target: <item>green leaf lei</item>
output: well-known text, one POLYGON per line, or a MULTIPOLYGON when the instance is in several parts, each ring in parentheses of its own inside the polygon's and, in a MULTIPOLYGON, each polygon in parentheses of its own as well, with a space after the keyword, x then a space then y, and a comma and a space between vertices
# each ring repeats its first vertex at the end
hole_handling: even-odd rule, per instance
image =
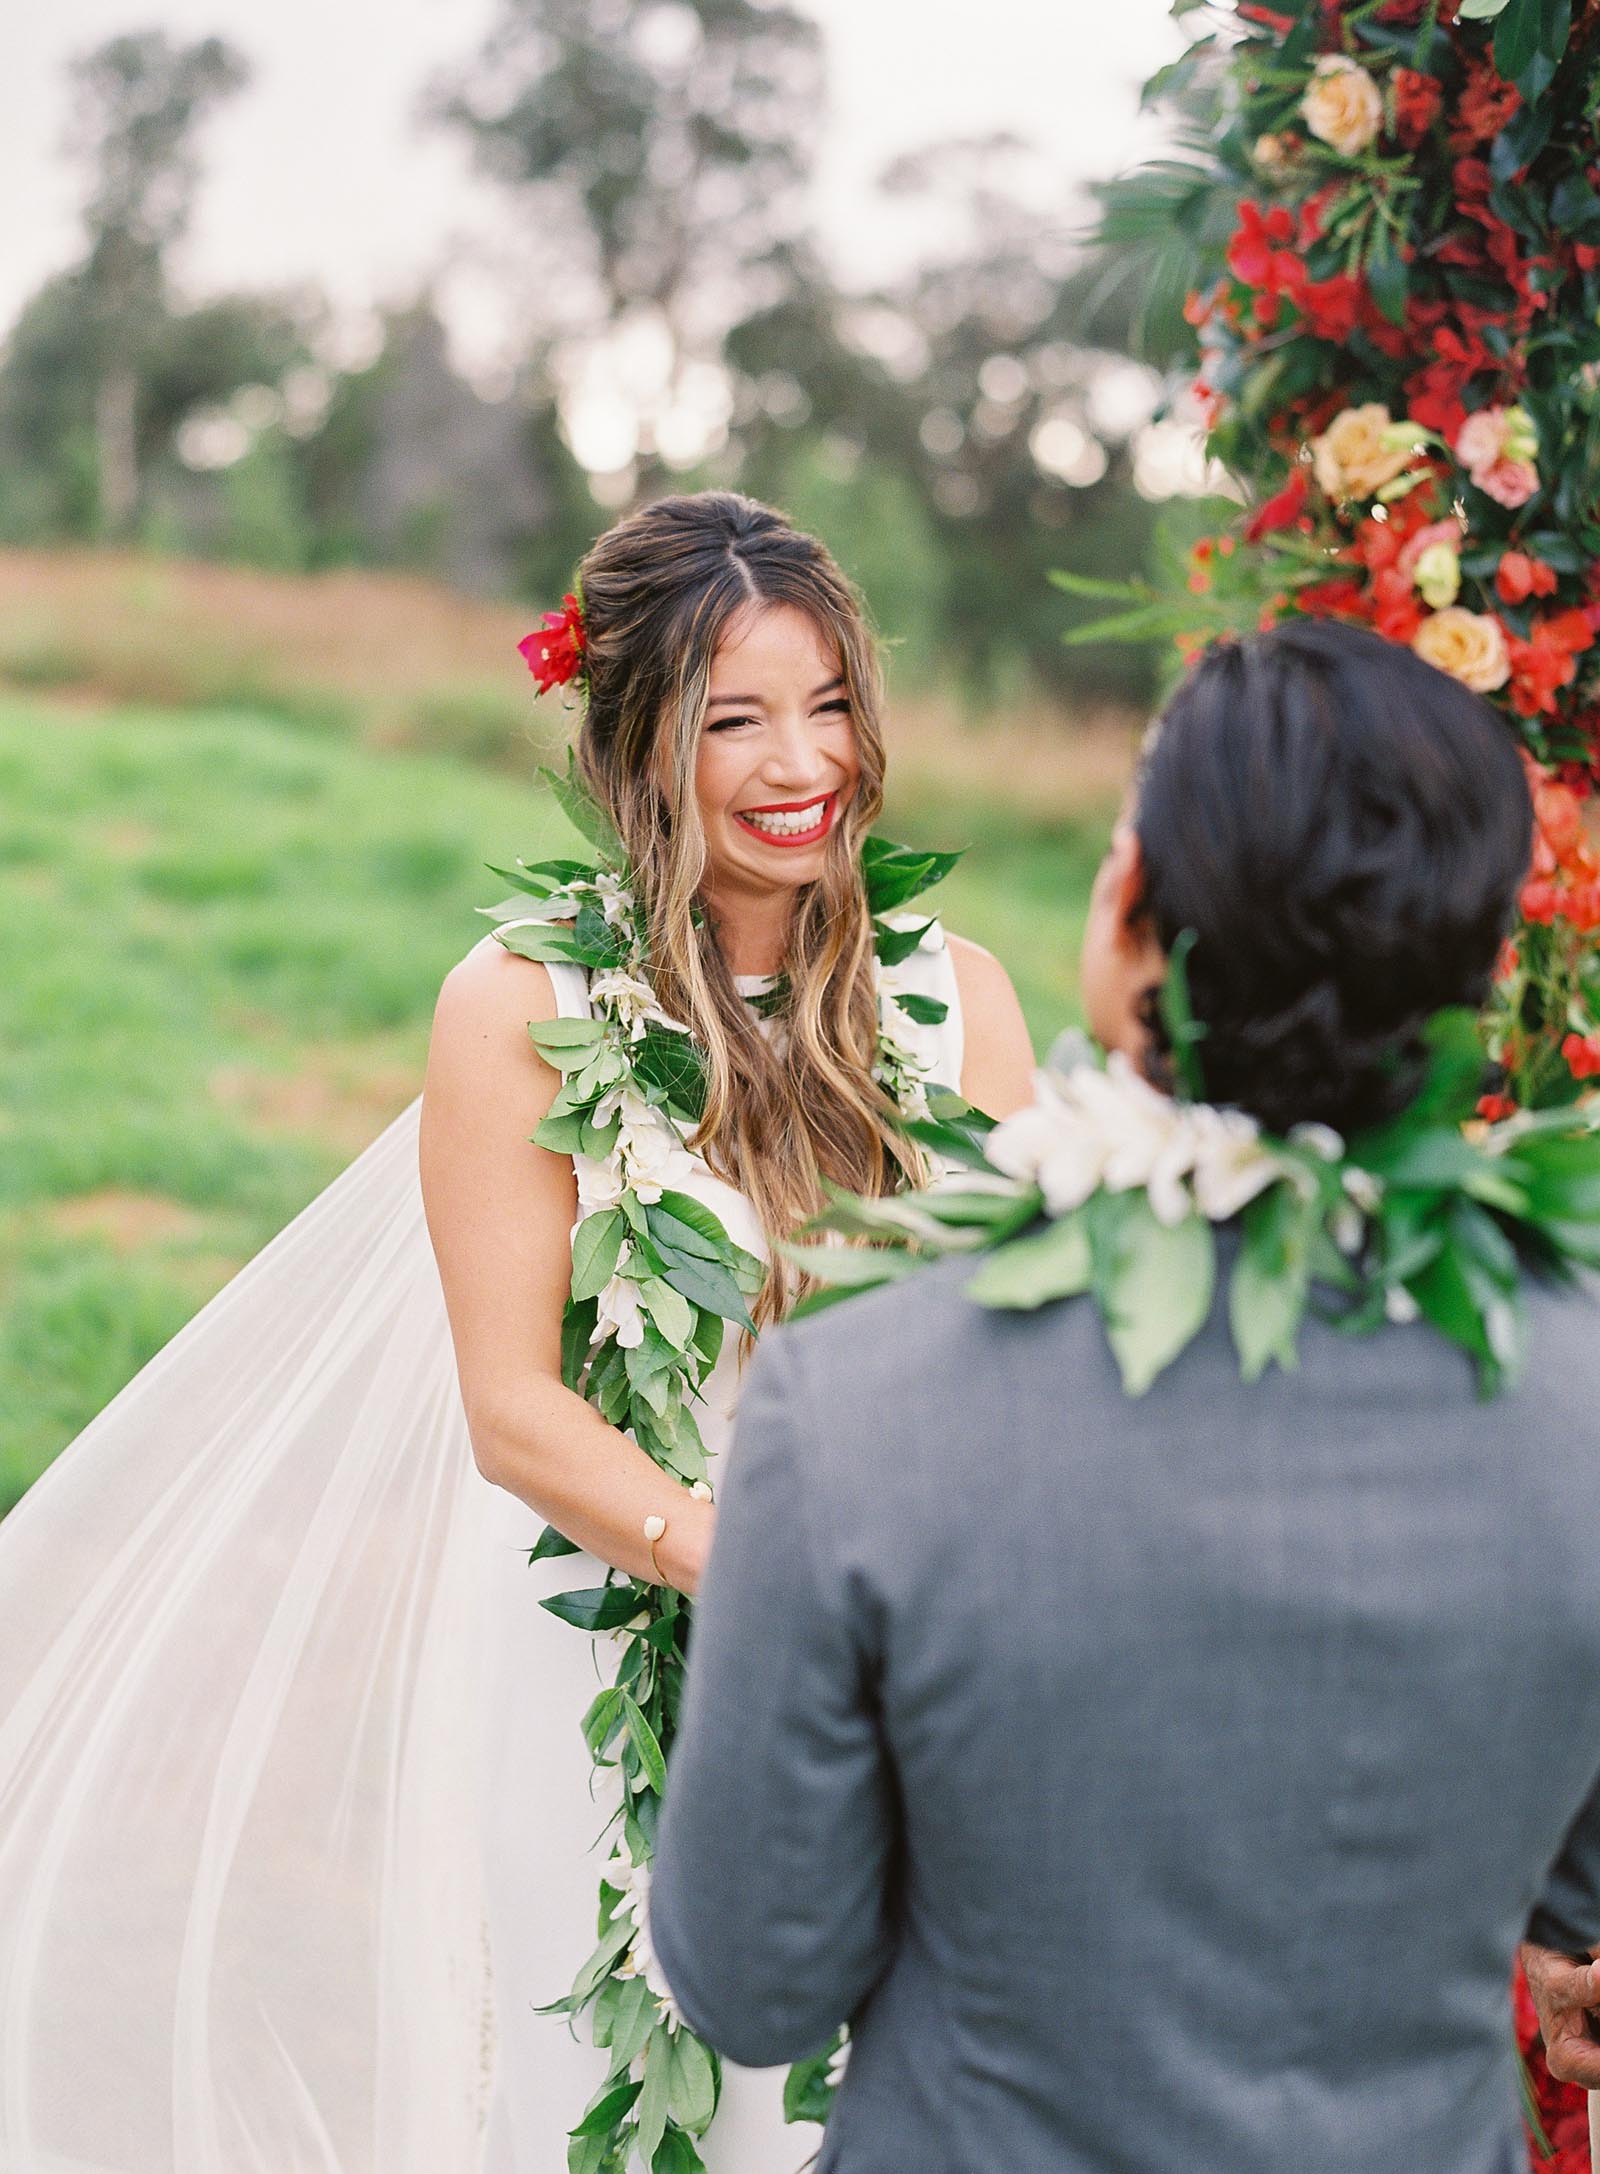
MULTIPOLYGON (((661 1011, 650 978, 647 925, 618 836, 572 770, 548 782, 596 857, 495 869, 515 894, 485 913, 499 942, 522 957, 586 969, 593 1017, 530 1024, 530 1039, 563 1080, 534 1141, 574 1158, 581 1200, 562 1335, 562 1379, 681 1483, 709 1497, 709 1462, 693 1408, 731 1326, 754 1335, 749 1305, 766 1276, 762 1262, 732 1241, 715 1212, 678 1185, 705 1099, 704 1059, 684 1026, 661 1011)), ((721 2064, 678 2015, 649 1945, 648 1888, 668 1756, 681 1711, 690 1606, 678 1592, 609 1571, 601 1585, 557 1595, 541 1603, 564 1622, 620 1641, 622 1659, 581 1720, 594 1765, 621 1774, 613 1858, 600 1877, 597 1945, 568 1993, 542 2012, 589 2019, 594 2042, 609 2053, 607 2076, 569 2136, 569 2174, 694 2174, 703 2167, 696 2145, 716 2116, 721 2064)), ((907 1121, 922 1122, 930 1111, 917 1031, 938 1025, 948 1007, 895 982, 932 924, 899 911, 947 875, 958 855, 916 851, 873 836, 864 845, 863 870, 880 972, 878 1080, 907 1121)), ((843 2058, 844 2035, 792 2071, 785 2094, 786 2119, 825 2121, 843 2058)), ((580 1552, 548 1527, 530 1560, 580 1552)), ((783 1005, 781 985, 762 1002, 769 1014, 783 1005)))
MULTIPOLYGON (((965 1252, 977 1257, 968 1293, 987 1307, 1024 1310, 1087 1293, 1099 1310, 1128 1394, 1141 1395, 1196 1336, 1210 1314, 1218 1271, 1214 1225, 1240 1219, 1227 1296, 1229 1323, 1244 1379, 1296 1365, 1300 1324, 1320 1293, 1333 1324, 1354 1334, 1421 1317, 1471 1355, 1484 1396, 1515 1378, 1524 1356, 1523 1276, 1565 1277, 1600 1264, 1600 1104, 1574 1105, 1485 1125, 1474 1114, 1485 1065, 1479 1021, 1472 1011, 1446 1010, 1431 1022, 1427 1071, 1418 1097, 1397 1117, 1346 1142, 1325 1126, 1298 1126, 1282 1140, 1263 1133, 1242 1113, 1160 1094, 1119 1057, 1103 1060, 1084 1043, 1061 1067, 1040 1073, 1035 1103, 997 1126, 946 1095, 910 1131, 959 1172, 914 1199, 837 1201, 812 1228, 871 1242, 867 1248, 789 1247, 820 1286, 807 1310, 904 1276, 931 1260, 965 1252)), ((1182 1049, 1192 1061, 1199 1036, 1191 1022, 1182 1049)))

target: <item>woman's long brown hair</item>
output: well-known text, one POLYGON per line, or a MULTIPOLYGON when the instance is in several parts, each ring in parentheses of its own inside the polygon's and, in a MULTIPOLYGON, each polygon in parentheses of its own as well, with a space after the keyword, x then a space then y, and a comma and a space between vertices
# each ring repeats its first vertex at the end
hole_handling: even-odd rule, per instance
MULTIPOLYGON (((664 498, 621 522, 599 539, 579 569, 586 634, 587 710, 577 745, 582 775, 622 836, 648 916, 653 977, 662 1007, 688 1025, 707 1058, 707 1095, 694 1144, 713 1170, 749 1198, 771 1240, 786 1238, 823 1203, 823 1181, 875 1196, 921 1177, 920 1158, 895 1128, 893 1106, 873 1075, 878 1033, 872 925, 859 865, 862 840, 881 809, 884 762, 879 655, 861 600, 823 545, 771 509, 731 492, 664 498), (850 704, 861 775, 830 840, 823 874, 798 894, 782 969, 788 993, 777 1047, 762 1034, 725 961, 701 902, 708 855, 694 786, 713 658, 740 615, 771 604, 803 610, 838 657, 850 704)), ((775 1318, 791 1296, 793 1278, 777 1255, 755 1319, 775 1318)))

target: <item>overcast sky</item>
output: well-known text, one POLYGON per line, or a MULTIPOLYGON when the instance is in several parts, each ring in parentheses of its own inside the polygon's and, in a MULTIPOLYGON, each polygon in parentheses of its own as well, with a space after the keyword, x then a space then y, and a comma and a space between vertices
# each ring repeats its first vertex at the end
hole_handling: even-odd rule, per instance
MULTIPOLYGON (((476 184, 458 147, 412 126, 419 91, 434 70, 472 52, 496 11, 496 0, 143 0, 0 0, 0 328, 41 278, 73 256, 78 179, 61 159, 66 59, 115 33, 159 25, 188 38, 219 32, 243 49, 255 66, 254 86, 221 114, 206 140, 206 175, 196 229, 179 267, 190 292, 316 282, 353 318, 374 305, 407 298, 423 280, 479 251, 514 248, 503 202, 476 184)), ((1166 0, 1128 0, 1095 9, 1073 0, 806 0, 829 33, 834 85, 831 113, 819 117, 823 176, 820 216, 843 272, 864 281, 890 271, 915 236, 868 202, 869 179, 894 153, 945 135, 1011 128, 1040 142, 1068 176, 1083 180, 1117 171, 1152 143, 1136 114, 1137 84, 1178 47, 1166 0)), ((466 360, 488 361, 499 330, 489 285, 458 277, 447 295, 466 360)))

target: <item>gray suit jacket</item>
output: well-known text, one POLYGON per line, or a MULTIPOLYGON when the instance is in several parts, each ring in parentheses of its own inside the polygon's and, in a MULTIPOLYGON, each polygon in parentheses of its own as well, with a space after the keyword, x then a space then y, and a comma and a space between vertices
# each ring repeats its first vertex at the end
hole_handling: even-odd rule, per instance
POLYGON ((955 1264, 777 1333, 752 1368, 695 1633, 686 1716, 672 1771, 652 1907, 658 1955, 690 2021, 734 2060, 759 2066, 807 2055, 852 2017, 854 2054, 818 2165, 827 2174, 1507 2174, 1524 2166, 1506 1989, 1519 1938, 1577 1950, 1600 1940, 1600 1320, 1587 1295, 1534 1292, 1525 1385, 1484 1405, 1463 1358, 1422 1325, 1354 1341, 1308 1324, 1300 1372, 1243 1388, 1221 1318, 1142 1401, 1125 1398, 1090 1303, 996 1316, 965 1300, 955 1264))

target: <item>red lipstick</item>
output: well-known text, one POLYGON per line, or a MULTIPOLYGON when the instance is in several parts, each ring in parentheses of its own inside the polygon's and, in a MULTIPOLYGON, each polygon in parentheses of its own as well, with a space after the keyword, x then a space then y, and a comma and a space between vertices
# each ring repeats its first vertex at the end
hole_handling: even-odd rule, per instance
POLYGON ((813 805, 811 801, 789 801, 735 812, 734 819, 747 834, 771 846, 782 848, 805 847, 821 841, 830 831, 837 811, 838 793, 836 789, 823 797, 820 817, 814 825, 803 831, 779 834, 766 830, 747 820, 748 816, 786 813, 813 805))

